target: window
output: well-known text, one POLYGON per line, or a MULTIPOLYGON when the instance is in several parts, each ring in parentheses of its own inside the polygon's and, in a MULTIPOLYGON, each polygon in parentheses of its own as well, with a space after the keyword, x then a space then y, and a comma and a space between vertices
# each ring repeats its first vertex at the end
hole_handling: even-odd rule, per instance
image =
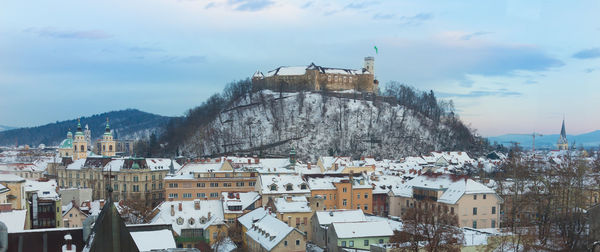
POLYGON ((210 183, 210 187, 218 187, 219 186, 218 183, 210 183))
POLYGON ((472 226, 475 230, 477 227, 477 222, 475 219, 472 224, 472 226))
POLYGON ((298 216, 296 219, 296 227, 298 228, 300 224, 300 219, 298 216))
POLYGON ((364 210, 368 210, 368 205, 364 205, 364 210))
POLYGON ((114 191, 118 191, 119 189, 118 188, 118 184, 114 184, 114 191))
POLYGON ((301 184, 300 188, 303 190, 307 189, 307 188, 306 184, 301 184))
POLYGON ((126 192, 127 190, 127 185, 125 184, 123 184, 123 192, 126 192))
POLYGON ((287 241, 288 240, 284 241, 284 246, 287 247, 288 243, 287 241))
POLYGON ((176 193, 170 193, 169 196, 169 198, 178 198, 178 194, 176 193))
POLYGON ((369 244, 369 240, 364 240, 364 246, 368 246, 369 244))
POLYGON ((323 195, 325 201, 326 199, 327 201, 327 195, 323 195))
POLYGON ((477 207, 474 207, 473 210, 473 215, 477 215, 477 207))
POLYGON ((475 200, 477 200, 477 195, 475 193, 473 196, 474 201, 475 200))
POLYGON ((406 200, 406 207, 409 207, 409 200, 406 200))
POLYGON ((277 190, 277 186, 274 184, 270 186, 270 190, 272 191, 276 191, 277 190))
POLYGON ((378 243, 379 241, 379 244, 383 244, 384 242, 384 240, 383 239, 379 239, 378 243))
POLYGON ((357 207, 357 209, 360 209, 360 204, 358 204, 357 207))
POLYGON ((486 199, 486 194, 483 194, 483 199, 486 199))
POLYGON ((306 225, 307 225, 307 217, 303 217, 303 224, 306 225))
POLYGON ((290 191, 294 189, 293 188, 291 184, 287 184, 289 185, 286 185, 286 191, 290 191))
POLYGON ((452 206, 450 209, 450 213, 453 214, 454 214, 454 209, 452 206))
POLYGON ((349 241, 349 247, 354 247, 354 241, 349 241))
POLYGON ((360 193, 357 194, 357 199, 360 199, 360 193))
POLYGON ((249 186, 255 186, 255 183, 257 182, 249 182, 249 186))
POLYGON ((300 240, 296 240, 296 245, 299 246, 300 244, 300 240))
POLYGON ((213 198, 217 198, 218 197, 218 193, 210 193, 210 197, 213 198))
POLYGON ((367 199, 369 197, 367 192, 366 194, 365 192, 364 198, 367 199))
POLYGON ((346 206, 347 204, 347 200, 345 199, 343 199, 343 206, 346 206))
POLYGON ((493 206, 491 212, 491 214, 495 214, 496 212, 496 208, 497 207, 493 206))
POLYGON ((162 189, 163 188, 163 184, 161 183, 159 183, 159 189, 162 189))
POLYGON ((236 187, 244 187, 245 185, 245 183, 243 182, 236 182, 236 187))
POLYGON ((183 198, 192 198, 192 193, 184 193, 183 196, 183 198))
POLYGON ((197 193, 197 196, 195 197, 200 198, 205 198, 206 196, 206 194, 204 193, 197 193))
POLYGON ((496 221, 495 220, 491 220, 491 228, 495 228, 496 226, 496 221))
POLYGON ((347 188, 345 186, 343 189, 343 192, 347 192, 347 188))
POLYGON ((345 247, 346 245, 346 241, 342 241, 341 244, 342 247, 345 247))
POLYGON ((172 188, 177 188, 178 187, 178 183, 169 183, 169 187, 172 188))
POLYGON ((134 185, 132 186, 133 188, 132 187, 133 192, 139 192, 139 185, 134 185))
POLYGON ((231 187, 232 185, 232 183, 223 183, 223 187, 231 187))
POLYGON ((138 182, 138 176, 134 176, 133 179, 134 182, 138 182))

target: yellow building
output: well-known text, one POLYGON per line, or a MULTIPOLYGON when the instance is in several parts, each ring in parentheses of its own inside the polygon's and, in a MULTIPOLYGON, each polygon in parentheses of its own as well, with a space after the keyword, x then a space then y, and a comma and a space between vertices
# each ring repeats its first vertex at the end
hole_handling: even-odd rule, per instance
POLYGON ((242 226, 244 241, 249 251, 263 252, 264 251, 306 251, 306 238, 303 232, 296 228, 291 227, 284 222, 276 218, 272 212, 266 208, 258 208, 246 214, 238 219, 238 220, 242 226))
POLYGON ((88 150, 87 144, 88 144, 86 139, 81 126, 80 120, 78 118, 77 132, 76 130, 75 136, 73 140, 73 160, 83 159, 87 158, 87 148, 88 150))
POLYGON ((116 143, 113 137, 112 133, 110 129, 108 117, 107 119, 105 131, 100 142, 101 148, 101 155, 104 156, 111 157, 115 156, 116 148, 116 143))
POLYGON ((375 165, 364 160, 352 160, 351 157, 343 157, 323 156, 318 159, 317 165, 321 171, 321 173, 331 173, 352 174, 350 173, 359 174, 365 172, 371 172, 375 171, 375 165))
POLYGON ((311 233, 310 219, 315 211, 311 206, 309 202, 306 197, 300 196, 295 197, 289 196, 284 196, 286 197, 272 199, 267 203, 267 207, 271 208, 275 214, 276 218, 282 221, 290 226, 295 228, 303 232, 307 238, 310 237, 311 233))
POLYGON ((24 189, 26 179, 13 174, 3 173, 0 176, 0 184, 8 188, 10 190, 6 193, 7 203, 12 204, 12 209, 21 210, 26 209, 26 201, 25 197, 26 195, 24 189))
POLYGON ((333 175, 306 175, 311 192, 311 197, 319 197, 323 199, 323 205, 318 208, 323 210, 342 209, 362 209, 363 212, 371 214, 373 210, 372 205, 373 201, 372 194, 373 189, 371 184, 366 183, 366 178, 331 174, 333 175))

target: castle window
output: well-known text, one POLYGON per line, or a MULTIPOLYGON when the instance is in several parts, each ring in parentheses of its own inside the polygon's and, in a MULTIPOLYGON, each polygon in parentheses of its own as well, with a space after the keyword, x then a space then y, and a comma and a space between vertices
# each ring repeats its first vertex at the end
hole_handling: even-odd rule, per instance
POLYGON ((338 75, 334 76, 334 81, 337 82, 338 80, 338 76, 336 76, 338 75))
POLYGON ((81 152, 84 152, 85 150, 85 149, 84 145, 81 145, 80 148, 81 152))
POLYGON ((109 145, 109 151, 112 151, 113 149, 112 145, 109 145))
POLYGON ((347 82, 347 77, 344 76, 343 78, 343 82, 347 82))
POLYGON ((328 75, 327 77, 328 81, 331 81, 331 75, 328 75))

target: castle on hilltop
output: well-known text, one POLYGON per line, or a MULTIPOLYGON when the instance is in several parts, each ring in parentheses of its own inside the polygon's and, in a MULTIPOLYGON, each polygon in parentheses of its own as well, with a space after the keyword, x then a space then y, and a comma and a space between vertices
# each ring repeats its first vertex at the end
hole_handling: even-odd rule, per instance
POLYGON ((378 93, 378 82, 374 77, 374 57, 364 57, 364 67, 360 70, 337 68, 332 68, 319 66, 312 63, 307 66, 282 66, 270 71, 265 76, 262 72, 258 71, 252 76, 253 91, 267 89, 276 91, 289 92, 321 90, 326 91, 333 91, 354 90, 362 92, 378 93))

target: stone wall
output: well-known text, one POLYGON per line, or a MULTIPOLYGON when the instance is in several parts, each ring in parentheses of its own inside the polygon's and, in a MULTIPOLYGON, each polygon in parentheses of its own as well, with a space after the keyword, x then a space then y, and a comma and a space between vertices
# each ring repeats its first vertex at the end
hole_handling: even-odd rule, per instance
POLYGON ((377 89, 377 85, 374 80, 374 76, 370 74, 349 75, 345 74, 335 74, 321 73, 316 70, 307 70, 304 75, 294 75, 280 76, 280 75, 265 77, 261 79, 257 78, 252 79, 254 91, 265 89, 269 89, 275 91, 291 92, 306 91, 313 91, 317 90, 330 91, 355 90, 363 92, 375 92, 377 89))

